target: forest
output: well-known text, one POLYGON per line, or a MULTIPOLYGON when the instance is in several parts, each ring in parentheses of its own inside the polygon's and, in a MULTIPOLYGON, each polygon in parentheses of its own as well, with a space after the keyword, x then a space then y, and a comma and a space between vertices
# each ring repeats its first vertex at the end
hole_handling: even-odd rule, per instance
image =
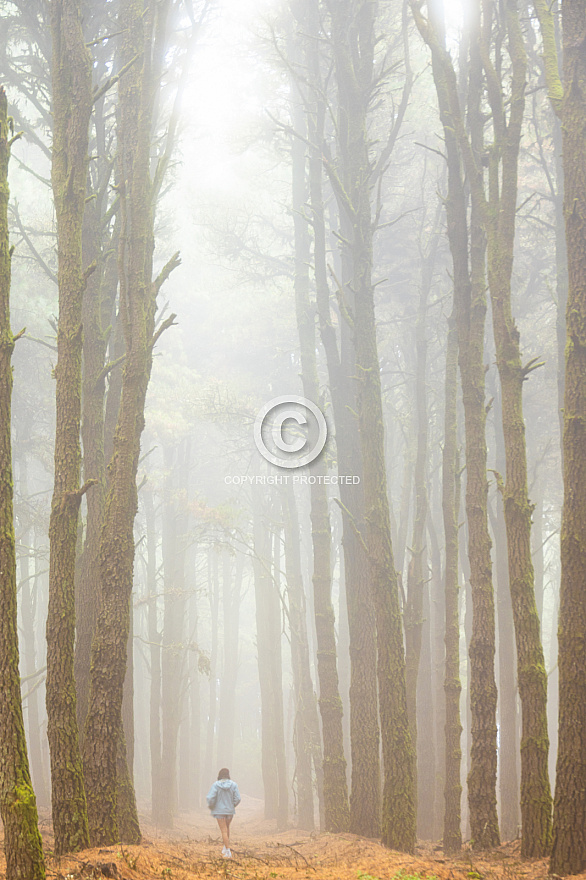
POLYGON ((586 0, 3 0, 0 4, 0 811, 4 831, 0 875, 10 880, 203 877, 391 880, 586 877, 586 0), (231 778, 239 785, 232 844, 209 794, 231 778))

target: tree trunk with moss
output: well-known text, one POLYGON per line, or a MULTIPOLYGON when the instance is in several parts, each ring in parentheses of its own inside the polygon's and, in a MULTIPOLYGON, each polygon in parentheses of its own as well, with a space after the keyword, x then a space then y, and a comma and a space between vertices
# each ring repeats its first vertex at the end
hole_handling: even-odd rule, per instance
POLYGON ((407 708, 412 742, 416 756, 418 802, 417 817, 417 834, 424 839, 433 839, 433 813, 435 797, 435 751, 433 739, 433 705, 429 583, 426 540, 426 526, 429 512, 427 465, 428 456, 427 367, 427 312, 439 239, 438 228, 441 211, 439 200, 426 248, 422 240, 423 230, 428 218, 424 212, 420 229, 419 244, 421 259, 421 278, 415 330, 415 379, 416 451, 414 473, 414 514, 407 582, 407 597, 404 615, 407 708))
MULTIPOLYGON (((317 643, 317 670, 319 686, 319 705, 322 723, 323 747, 323 768, 318 771, 323 777, 324 817, 326 831, 337 833, 349 830, 349 807, 343 739, 342 706, 339 689, 334 612, 331 597, 331 532, 327 492, 323 479, 328 470, 324 457, 320 456, 311 466, 311 472, 318 478, 310 487, 310 513, 312 529, 314 607, 317 643)), ((300 346, 301 374, 304 396, 319 406, 320 400, 316 355, 315 305, 310 302, 309 283, 310 243, 308 223, 303 213, 309 197, 304 142, 295 136, 292 142, 292 202, 295 238, 295 274, 294 287, 296 316, 300 346)), ((302 97, 292 82, 293 94, 292 120, 299 135, 305 135, 305 122, 301 104, 302 97)))
POLYGON ((269 507, 255 492, 252 499, 253 507, 253 562, 256 617, 256 635, 261 703, 261 760, 265 802, 265 819, 276 819, 279 830, 286 827, 288 811, 285 766, 281 641, 281 613, 277 571, 272 564, 274 557, 274 539, 269 526, 269 507))
POLYGON ((282 653, 280 649, 281 632, 283 628, 282 619, 281 567, 281 530, 278 526, 272 533, 272 601, 269 605, 269 632, 270 658, 269 669, 272 698, 278 790, 277 818, 277 830, 284 830, 287 826, 289 810, 288 799, 288 783, 285 738, 285 724, 282 665, 282 653))
POLYGON ((426 474, 428 429, 426 387, 426 371, 427 353, 426 322, 427 302, 431 283, 430 262, 424 258, 422 284, 419 296, 415 335, 416 362, 415 373, 415 403, 417 427, 416 456, 414 475, 414 516, 410 551, 412 555, 408 565, 407 593, 404 617, 407 708, 412 742, 417 749, 417 687, 422 646, 424 591, 428 573, 424 570, 426 557, 424 545, 428 503, 426 474))
POLYGON ((414 474, 414 514, 407 582, 407 594, 404 614, 407 709, 412 743, 416 755, 418 803, 417 819, 418 837, 433 839, 433 817, 435 781, 435 756, 433 743, 428 740, 433 734, 433 701, 431 677, 431 649, 429 617, 429 592, 427 564, 426 527, 429 507, 427 487, 428 427, 426 376, 427 370, 427 308, 432 284, 439 237, 438 230, 441 208, 439 201, 429 241, 425 250, 422 241, 423 226, 428 220, 424 213, 420 230, 419 243, 422 269, 415 332, 416 361, 415 366, 416 451, 414 474), (421 741, 418 743, 418 726, 422 729, 421 741))
POLYGON ((384 427, 372 274, 373 221, 370 201, 374 170, 371 160, 368 130, 368 113, 373 83, 375 35, 378 3, 361 0, 332 0, 328 4, 332 22, 332 37, 338 97, 339 160, 329 170, 340 212, 346 220, 343 231, 350 231, 346 247, 346 258, 349 276, 343 279, 343 297, 353 326, 356 356, 357 409, 363 466, 365 527, 361 536, 368 553, 368 571, 376 618, 377 670, 384 775, 381 834, 384 845, 410 853, 415 846, 416 828, 415 762, 407 715, 405 677, 405 661, 397 576, 392 552, 384 445, 384 427))
POLYGON ((509 0, 506 7, 506 40, 512 68, 508 114, 504 104, 503 85, 490 59, 491 46, 487 35, 492 13, 489 3, 483 5, 484 21, 481 55, 486 77, 488 97, 495 123, 495 142, 489 154, 488 200, 480 199, 480 186, 472 187, 473 197, 481 204, 487 236, 488 281, 491 299, 496 356, 502 394, 502 418, 506 465, 506 476, 503 488, 504 512, 507 537, 509 576, 517 652, 517 678, 522 711, 521 758, 521 788, 522 854, 527 857, 542 857, 549 852, 551 841, 551 795, 548 770, 547 682, 534 587, 534 571, 531 553, 531 516, 533 508, 528 497, 526 449, 522 394, 524 381, 536 362, 522 366, 519 333, 512 314, 511 287, 517 194, 517 173, 524 109, 526 58, 519 16, 514 0, 509 0))
POLYGON ((568 266, 568 299, 566 315, 567 340, 566 344, 563 447, 564 469, 564 498, 561 535, 561 575, 559 629, 559 739, 556 775, 551 871, 557 874, 574 874, 586 870, 586 593, 584 589, 584 573, 586 566, 586 250, 586 166, 584 160, 584 134, 586 130, 586 54, 584 50, 586 11, 586 0, 562 0, 563 56, 563 87, 559 77, 553 30, 553 19, 550 4, 536 3, 542 30, 549 96, 562 121, 564 185, 564 208, 568 266))
MULTIPOLYGON (((470 642, 470 704, 471 726, 470 772, 468 779, 468 794, 472 839, 477 848, 489 848, 499 843, 496 801, 497 739, 496 715, 497 695, 494 670, 495 640, 495 621, 487 506, 488 485, 486 473, 487 462, 484 363, 484 330, 486 313, 485 240, 477 206, 473 204, 469 232, 457 124, 462 126, 455 73, 445 43, 442 6, 438 3, 431 5, 429 19, 424 19, 417 4, 411 3, 417 25, 432 53, 432 68, 446 144, 448 171, 447 228, 454 270, 454 297, 465 426, 466 488, 466 510, 468 522, 468 549, 472 603, 472 632, 470 642)), ((479 115, 481 80, 480 60, 476 51, 480 21, 477 16, 473 24, 469 93, 470 136, 469 149, 480 153, 482 141, 482 122, 479 115)), ((457 834, 452 839, 457 848, 457 834)))
POLYGON ((75 600, 75 567, 79 508, 83 491, 79 486, 81 458, 80 437, 82 363, 82 302, 86 281, 82 264, 82 228, 86 191, 89 125, 92 104, 91 63, 81 26, 81 8, 79 0, 56 0, 51 5, 53 116, 52 181, 57 225, 59 320, 57 340, 56 392, 55 480, 49 528, 50 550, 49 597, 47 624, 47 674, 46 683, 47 729, 51 761, 52 812, 55 835, 55 852, 60 854, 85 848, 89 841, 82 765, 78 735, 74 673, 75 600))
POLYGON ((46 770, 43 760, 42 730, 39 711, 40 707, 38 681, 32 684, 33 678, 37 676, 39 667, 37 650, 36 625, 39 589, 38 564, 33 532, 33 522, 34 516, 29 504, 28 454, 25 448, 18 457, 18 481, 21 498, 25 500, 26 510, 21 509, 18 513, 19 527, 19 566, 23 644, 22 651, 24 675, 32 682, 26 698, 26 729, 32 779, 38 805, 43 807, 49 804, 46 770), (34 562, 34 573, 31 573, 31 558, 34 562))
POLYGON ((162 545, 164 601, 161 664, 161 767, 159 805, 159 822, 163 827, 172 828, 178 807, 177 759, 179 731, 182 709, 182 694, 185 690, 184 676, 185 658, 184 642, 185 636, 184 623, 186 606, 185 583, 185 559, 187 542, 185 508, 187 502, 185 483, 189 472, 187 443, 183 442, 177 447, 167 446, 164 451, 165 468, 167 473, 164 489, 163 526, 162 545))
POLYGON ((77 712, 79 731, 82 739, 89 697, 91 645, 99 603, 100 586, 99 563, 99 548, 103 513, 106 495, 106 465, 104 447, 104 406, 106 387, 106 357, 110 324, 117 283, 115 247, 117 232, 113 234, 109 242, 102 247, 100 241, 100 229, 104 221, 100 190, 87 202, 84 220, 83 251, 86 263, 97 262, 97 269, 88 280, 84 297, 82 313, 84 332, 81 436, 83 445, 83 471, 85 480, 96 480, 95 487, 88 493, 85 538, 77 575, 76 602, 75 676, 77 696, 77 712))
MULTIPOLYGON (((497 593, 498 650, 499 664, 499 732, 500 736, 499 761, 500 824, 503 840, 512 840, 518 836, 520 821, 519 772, 519 728, 517 690, 517 666, 514 637, 514 627, 511 604, 507 552, 507 542, 502 493, 495 489, 495 511, 491 518, 494 540, 497 593)), ((505 458, 500 401, 500 396, 495 390, 494 418, 495 436, 495 468, 500 473, 504 472, 505 458)))
POLYGON ((4 844, 7 880, 45 880, 45 867, 35 797, 31 782, 23 718, 20 683, 17 614, 16 555, 15 550, 11 442, 11 402, 13 381, 11 362, 15 341, 10 324, 11 249, 9 243, 7 212, 9 195, 8 184, 8 167, 11 143, 5 90, 0 87, 0 571, 2 575, 0 586, 0 743, 0 812, 4 828, 4 844))
MULTIPOLYGON (((495 606, 492 574, 491 543, 488 525, 488 499, 484 338, 487 307, 485 263, 486 255, 486 238, 478 205, 473 201, 470 211, 470 266, 468 280, 458 287, 459 361, 465 419, 466 459, 466 511, 468 523, 468 549, 472 606, 472 630, 469 645, 470 667, 470 714, 471 732, 470 765, 468 777, 468 796, 472 842, 476 849, 487 849, 500 844, 496 791, 497 767, 497 690, 495 676, 495 606)), ((471 150, 480 157, 483 143, 483 125, 480 107, 482 75, 477 47, 480 27, 479 19, 475 19, 472 41, 469 107, 471 150)), ((463 230, 465 222, 464 194, 458 194, 459 223, 463 230)), ((462 260, 462 239, 456 248, 462 260)))
MULTIPOLYGON (((82 740, 89 696, 91 644, 99 601, 99 546, 106 491, 106 462, 104 446, 104 407, 107 380, 120 373, 120 368, 106 363, 117 288, 116 252, 120 225, 117 219, 118 194, 112 187, 115 163, 111 155, 112 122, 110 118, 115 94, 114 89, 95 101, 90 127, 89 153, 93 156, 88 168, 86 198, 82 235, 82 252, 85 265, 95 264, 96 268, 87 281, 82 308, 83 338, 83 371, 81 428, 84 480, 96 480, 96 485, 88 495, 83 550, 79 557, 76 574, 76 618, 75 673, 79 733, 82 740)), ((92 48, 94 81, 106 80, 111 72, 115 41, 98 39, 104 34, 104 4, 96 4, 95 8, 85 10, 84 20, 88 39, 97 38, 92 48)))
POLYGON ((240 653, 240 625, 243 577, 245 555, 227 549, 223 555, 222 594, 222 604, 224 627, 223 650, 223 671, 220 689, 217 750, 219 763, 229 768, 233 765, 235 736, 237 730, 236 711, 236 702, 240 653))
POLYGON ((303 582, 300 539, 300 526, 293 486, 282 486, 281 503, 284 527, 285 567, 287 603, 291 645, 291 659, 295 699, 294 714, 294 741, 296 764, 295 777, 297 781, 297 811, 298 827, 308 830, 315 830, 314 808, 314 789, 312 777, 312 764, 316 774, 316 783, 323 788, 323 770, 317 710, 317 702, 311 677, 305 592, 303 582))
MULTIPOLYGON (((344 569, 348 615, 350 670, 350 747, 351 759, 350 830, 354 833, 375 838, 380 832, 380 744, 376 674, 376 641, 372 637, 375 627, 375 613, 369 586, 365 547, 358 534, 363 520, 363 493, 361 484, 349 485, 344 483, 339 487, 342 510, 344 569)), ((339 343, 332 319, 326 257, 326 233, 323 188, 323 159, 321 150, 311 149, 309 157, 309 198, 314 236, 314 264, 317 308, 321 341, 325 351, 335 427, 338 474, 362 476, 362 466, 353 379, 356 370, 354 344, 351 330, 345 320, 341 318, 339 343)), ((308 37, 306 41, 306 62, 310 75, 308 133, 310 142, 317 146, 323 144, 327 110, 322 73, 320 14, 317 0, 309 0, 302 26, 308 37)), ((322 533, 319 541, 326 541, 326 536, 322 533)), ((338 821, 345 821, 341 814, 338 821)))
POLYGON ((445 570, 444 574, 445 608, 445 670, 444 681, 445 703, 445 766, 443 848, 446 855, 460 852, 462 842, 461 823, 461 741, 460 698, 461 690, 459 644, 460 636, 458 598, 458 522, 460 487, 457 441, 457 394, 458 340, 455 313, 449 319, 446 355, 444 433, 444 446, 442 456, 442 506, 445 542, 445 570))
POLYGON ((164 39, 168 3, 161 4, 155 21, 154 7, 139 0, 122 0, 119 17, 121 36, 120 67, 127 69, 119 84, 118 181, 121 197, 121 228, 118 264, 120 287, 120 314, 124 335, 126 356, 123 369, 121 401, 115 433, 100 546, 101 603, 92 646, 90 697, 84 740, 84 767, 87 789, 90 832, 93 845, 111 845, 120 839, 131 844, 141 840, 132 782, 126 758, 122 722, 123 687, 126 671, 134 561, 133 525, 137 507, 137 474, 146 395, 151 368, 157 291, 178 260, 173 257, 157 281, 152 281, 152 256, 154 247, 152 191, 150 160, 152 121, 159 77, 152 67, 155 32, 164 39), (119 793, 125 801, 118 803, 119 793))
MULTIPOLYGON (((549 848, 551 800, 547 767, 548 743, 546 705, 547 685, 534 592, 534 576, 530 547, 531 509, 528 498, 526 456, 522 402, 522 383, 535 364, 522 366, 518 333, 511 311, 511 282, 517 189, 517 166, 523 116, 526 62, 522 31, 515 3, 511 0, 507 5, 497 48, 493 44, 494 28, 492 4, 482 3, 482 28, 479 7, 476 11, 476 35, 472 41, 474 72, 477 91, 485 89, 492 113, 495 141, 488 153, 488 195, 485 191, 483 167, 481 163, 482 137, 478 135, 476 144, 466 133, 459 109, 455 78, 450 59, 445 52, 440 55, 447 88, 445 105, 451 115, 451 128, 456 134, 466 167, 473 208, 486 233, 488 253, 488 272, 497 360, 502 392, 503 428, 506 456, 506 480, 503 488, 510 585, 517 649, 519 691, 523 710, 521 804, 523 830, 522 853, 528 856, 543 856, 549 848), (509 99, 505 102, 501 52, 505 44, 508 52, 511 72, 509 99), (493 51, 497 53, 496 66, 493 51)), ((438 37, 428 31, 424 35, 431 45, 438 37)), ((419 9, 415 7, 419 25, 422 21, 419 9)), ((480 134, 483 123, 481 119, 476 126, 480 134)))
POLYGON ((160 719, 161 697, 161 634, 158 627, 157 600, 157 537, 155 508, 152 489, 147 483, 142 494, 146 526, 146 575, 148 610, 147 615, 147 627, 149 646, 150 679, 149 708, 149 740, 151 795, 151 820, 158 825, 162 824, 161 817, 162 786, 161 781, 161 730, 160 719))

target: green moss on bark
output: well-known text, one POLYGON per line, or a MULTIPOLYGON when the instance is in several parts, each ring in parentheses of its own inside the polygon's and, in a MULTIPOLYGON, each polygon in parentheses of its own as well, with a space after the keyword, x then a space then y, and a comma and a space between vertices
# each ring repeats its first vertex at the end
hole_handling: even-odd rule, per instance
POLYGON ((82 226, 86 193, 88 134, 92 100, 91 63, 81 26, 81 8, 79 0, 56 0, 51 4, 53 145, 52 152, 52 183, 57 224, 59 323, 57 340, 56 389, 55 478, 49 529, 50 554, 47 628, 47 674, 46 685, 47 727, 51 764, 52 812, 55 835, 55 850, 57 854, 83 849, 89 843, 83 774, 78 735, 74 673, 75 605, 75 576, 80 487, 81 456, 80 437, 82 352, 82 302, 85 283, 82 261, 82 226))
POLYGON ((0 812, 3 822, 7 880, 45 880, 45 868, 34 793, 31 784, 22 710, 19 670, 19 653, 17 623, 17 597, 11 450, 11 398, 13 385, 11 359, 15 342, 10 325, 11 252, 9 241, 7 214, 9 192, 7 180, 10 145, 6 93, 0 87, 0 571, 2 575, 0 582, 0 744, 0 812))
POLYGON ((584 161, 584 138, 586 130, 586 54, 584 50, 584 23, 586 19, 586 0, 562 0, 564 98, 561 110, 563 141, 564 207, 569 279, 567 311, 566 381, 563 420, 564 499, 561 534, 561 557, 562 571, 560 593, 559 640, 559 739, 556 778, 551 869, 556 874, 578 873, 586 869, 586 670, 586 592, 584 588, 584 572, 586 568, 586 168, 584 161))

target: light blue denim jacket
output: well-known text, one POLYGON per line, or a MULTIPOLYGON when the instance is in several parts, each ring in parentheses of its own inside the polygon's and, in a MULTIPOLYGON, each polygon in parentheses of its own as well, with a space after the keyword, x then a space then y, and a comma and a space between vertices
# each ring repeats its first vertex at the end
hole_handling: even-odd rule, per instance
POLYGON ((237 784, 233 781, 229 779, 220 779, 213 783, 207 795, 207 804, 214 817, 226 815, 234 815, 236 806, 240 803, 241 799, 237 784))

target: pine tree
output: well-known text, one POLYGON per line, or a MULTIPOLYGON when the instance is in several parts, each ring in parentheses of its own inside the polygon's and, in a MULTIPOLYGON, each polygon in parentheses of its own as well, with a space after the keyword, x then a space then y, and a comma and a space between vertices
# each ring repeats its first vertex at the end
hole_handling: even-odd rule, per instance
MULTIPOLYGON (((407 718, 404 647, 397 578, 392 549, 384 444, 384 430, 380 370, 376 333, 373 279, 373 222, 370 197, 375 181, 373 177, 385 163, 371 161, 368 131, 368 114, 374 88, 374 58, 378 3, 364 0, 331 0, 328 4, 332 25, 332 37, 338 101, 339 162, 329 164, 330 177, 340 210, 346 269, 341 295, 347 304, 348 318, 352 325, 356 355, 357 410, 362 457, 364 488, 364 527, 361 538, 367 550, 369 583, 376 615, 377 672, 384 775, 381 834, 384 845, 410 853, 415 845, 416 827, 415 757, 407 718)), ((387 159, 402 121, 400 110, 391 130, 386 152, 387 159)))
POLYGON ((78 518, 82 495, 91 484, 80 487, 81 459, 80 431, 82 368, 82 303, 86 279, 82 263, 82 229, 86 192, 89 127, 92 104, 91 61, 82 30, 80 0, 56 0, 51 5, 53 116, 52 183, 57 225, 59 319, 57 341, 56 392, 55 479, 49 530, 50 548, 49 599, 47 622, 47 678, 46 682, 47 728, 51 761, 52 811, 55 834, 55 851, 59 854, 85 848, 89 842, 85 793, 77 722, 74 671, 75 601, 75 573, 78 518))
POLYGON ((550 4, 536 0, 535 5, 539 19, 543 43, 544 64, 549 98, 562 123, 564 188, 564 207, 568 274, 567 331, 563 425, 563 460, 564 494, 561 535, 561 559, 562 567, 558 639, 559 643, 559 735, 554 808, 551 871, 556 874, 574 874, 586 870, 586 592, 584 588, 584 573, 586 566, 586 250, 586 166, 584 160, 584 134, 586 130, 586 55, 584 51, 586 0, 562 0, 563 56, 563 82, 560 76, 555 35, 554 12, 550 4))
POLYGON ((45 868, 34 793, 31 784, 23 719, 19 671, 19 655, 17 621, 17 596, 11 446, 11 402, 13 381, 11 359, 15 343, 10 324, 11 249, 9 243, 7 211, 9 195, 8 182, 8 166, 11 146, 15 138, 9 132, 12 122, 7 115, 7 98, 4 89, 0 87, 0 574, 0 743, 0 812, 4 828, 7 880, 45 880, 45 868))

